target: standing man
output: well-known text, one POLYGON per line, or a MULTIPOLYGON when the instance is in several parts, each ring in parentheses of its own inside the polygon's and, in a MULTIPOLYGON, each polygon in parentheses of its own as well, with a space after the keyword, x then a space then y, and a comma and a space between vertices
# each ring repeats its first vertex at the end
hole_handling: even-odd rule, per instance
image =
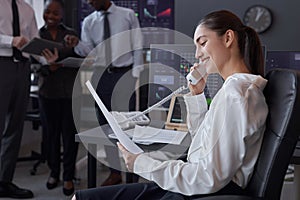
MULTIPOLYGON (((126 111, 131 111, 135 110, 135 95, 134 91, 137 78, 143 69, 142 40, 139 22, 133 10, 117 6, 109 0, 88 0, 88 3, 95 8, 95 11, 85 18, 82 25, 81 42, 78 38, 69 35, 65 37, 66 44, 75 47, 75 52, 82 56, 87 56, 96 47, 97 65, 93 74, 92 81, 97 87, 96 89, 97 93, 105 105, 109 110, 126 111)), ((121 172, 115 169, 111 168, 111 175, 105 180, 102 186, 118 184, 122 182, 121 172)), ((108 123, 100 110, 96 105, 97 117, 100 125, 108 123)), ((111 157, 118 157, 118 148, 106 149, 106 153, 111 157)))
POLYGON ((30 64, 28 60, 28 56, 22 54, 18 49, 20 48, 30 40, 38 35, 38 31, 34 12, 30 5, 29 5, 22 0, 0 0, 1 7, 0 8, 0 94, 1 98, 0 103, 0 160, 0 197, 23 198, 33 198, 33 193, 29 190, 20 188, 12 183, 21 141, 23 129, 23 124, 29 98, 30 80, 30 64))

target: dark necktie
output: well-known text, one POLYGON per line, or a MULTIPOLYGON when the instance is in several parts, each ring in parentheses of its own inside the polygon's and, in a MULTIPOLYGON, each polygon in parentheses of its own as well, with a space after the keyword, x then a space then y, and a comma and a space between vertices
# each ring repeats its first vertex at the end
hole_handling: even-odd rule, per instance
POLYGON ((111 43, 109 39, 110 37, 110 28, 109 24, 108 17, 109 12, 105 12, 103 13, 104 17, 104 30, 103 39, 105 42, 105 58, 106 64, 105 62, 106 66, 112 65, 111 64, 112 60, 111 55, 111 43))
MULTIPOLYGON (((13 21, 13 36, 20 36, 20 30, 19 17, 18 8, 16 2, 16 0, 12 0, 12 5, 13 21)), ((20 61, 24 59, 24 57, 22 55, 21 51, 19 50, 15 47, 13 47, 13 57, 16 59, 20 61)))

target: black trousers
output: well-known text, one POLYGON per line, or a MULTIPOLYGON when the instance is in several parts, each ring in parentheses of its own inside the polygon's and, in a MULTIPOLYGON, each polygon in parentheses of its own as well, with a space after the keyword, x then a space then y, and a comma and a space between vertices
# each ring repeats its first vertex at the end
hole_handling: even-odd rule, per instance
POLYGON ((28 61, 14 62, 12 58, 7 57, 0 57, 0 128, 0 155, 0 181, 4 181, 8 182, 12 181, 14 174, 15 169, 20 146, 22 137, 24 120, 28 102, 29 98, 30 84, 30 64, 28 61))
POLYGON ((63 143, 63 154, 62 158, 63 166, 63 181, 70 181, 74 179, 75 173, 75 167, 78 147, 78 143, 75 140, 75 135, 77 132, 73 119, 72 108, 72 99, 70 98, 51 99, 40 96, 40 108, 44 113, 43 126, 45 126, 44 139, 47 141, 43 141, 47 153, 46 157, 48 165, 51 171, 50 176, 59 179, 60 174, 61 156, 61 138, 63 143))
POLYGON ((211 194, 195 195, 191 196, 187 196, 177 193, 164 190, 156 184, 152 182, 147 183, 136 183, 120 185, 110 186, 90 189, 84 190, 80 190, 75 193, 76 197, 76 200, 136 200, 191 200, 196 199, 202 197, 214 195, 237 194, 241 195, 245 193, 243 189, 236 185, 235 183, 231 182, 221 190, 215 193, 211 194))
MULTIPOLYGON (((92 78, 92 84, 96 86, 96 91, 103 103, 109 111, 134 111, 136 103, 135 102, 135 88, 136 78, 133 77, 131 71, 131 66, 122 68, 118 68, 114 67, 114 71, 108 68, 104 68, 98 67, 95 71, 92 78)), ((107 124, 107 121, 98 106, 95 103, 99 125, 107 124)))
MULTIPOLYGON (((136 104, 136 99, 135 90, 136 78, 133 77, 131 72, 132 66, 128 66, 120 68, 114 67, 110 68, 99 67, 94 71, 92 79, 92 84, 96 87, 96 91, 99 97, 103 103, 109 111, 134 111, 136 104)), ((95 103, 96 112, 99 125, 107 124, 107 121, 100 109, 95 103)), ((117 169, 120 169, 120 163, 113 161, 110 167, 111 172, 116 173, 122 173, 117 169)), ((118 155, 118 148, 107 148, 105 153, 112 157, 118 155)), ((129 182, 133 182, 137 179, 134 175, 129 178, 129 182)))

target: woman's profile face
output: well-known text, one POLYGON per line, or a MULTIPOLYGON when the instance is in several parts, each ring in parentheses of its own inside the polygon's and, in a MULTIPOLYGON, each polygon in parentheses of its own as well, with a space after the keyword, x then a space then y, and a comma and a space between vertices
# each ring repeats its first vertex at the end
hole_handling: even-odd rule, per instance
POLYGON ((226 47, 225 49, 224 37, 220 36, 217 35, 217 33, 207 28, 203 25, 200 24, 196 29, 194 35, 194 42, 196 46, 196 50, 195 57, 201 61, 203 62, 206 67, 206 70, 208 74, 213 73, 220 73, 224 64, 226 60, 227 52, 226 47))

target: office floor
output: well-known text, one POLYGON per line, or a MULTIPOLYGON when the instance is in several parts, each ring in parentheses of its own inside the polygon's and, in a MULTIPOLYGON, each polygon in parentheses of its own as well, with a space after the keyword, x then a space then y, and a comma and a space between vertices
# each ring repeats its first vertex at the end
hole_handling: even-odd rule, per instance
MULTIPOLYGON (((21 187, 29 189, 33 191, 35 197, 32 199, 39 200, 68 200, 72 197, 66 197, 62 192, 62 180, 58 187, 52 190, 48 190, 46 187, 46 181, 48 177, 49 173, 48 167, 44 164, 41 164, 38 168, 36 175, 31 175, 30 172, 34 163, 34 161, 27 162, 18 162, 15 175, 14 183, 21 187)), ((86 167, 81 167, 80 171, 77 171, 76 178, 80 179, 75 184, 75 190, 86 188, 87 186, 87 182, 86 167)), ((108 176, 109 170, 103 165, 99 164, 97 172, 97 185, 100 185, 103 180, 108 176)), ((10 199, 9 197, 4 199, 10 199)))
MULTIPOLYGON (((48 190, 46 187, 46 182, 48 178, 49 174, 49 169, 45 163, 40 164, 37 170, 35 175, 31 175, 31 171, 36 161, 18 161, 13 182, 19 186, 33 191, 35 197, 32 199, 39 200, 68 200, 72 197, 66 197, 62 192, 62 180, 58 187, 52 190, 48 190)), ((40 153, 41 130, 32 130, 32 124, 28 122, 25 122, 21 148, 20 152, 19 157, 25 157, 30 155, 32 150, 40 153)), ((80 180, 75 183, 75 190, 87 188, 87 170, 86 149, 81 145, 79 145, 77 160, 78 160, 76 167, 76 178, 80 180)), ((109 174, 109 169, 105 166, 98 162, 97 167, 97 185, 101 184, 109 174)), ((2 200, 11 199, 9 198, 0 198, 2 200)), ((123 180, 125 180, 125 176, 122 172, 123 180)))
MULTIPOLYGON (((17 163, 14 181, 18 186, 26 188, 32 190, 35 196, 33 199, 36 200, 68 200, 72 197, 66 197, 62 192, 62 182, 60 182, 60 185, 56 188, 52 190, 48 190, 46 187, 46 182, 49 174, 49 170, 46 164, 44 163, 39 166, 35 175, 31 175, 30 171, 33 165, 36 161, 23 161, 17 163)), ((30 122, 26 122, 24 128, 24 132, 23 136, 21 149, 20 153, 20 157, 31 155, 30 154, 32 150, 40 152, 40 148, 41 134, 40 130, 32 130, 32 126, 30 122)), ((87 178, 86 149, 81 145, 79 145, 77 168, 76 172, 76 176, 79 180, 75 185, 75 190, 86 188, 87 186, 87 178)), ((293 181, 285 182, 283 189, 281 200, 294 200, 293 193, 294 195, 293 181)), ((109 171, 107 167, 98 162, 97 167, 97 185, 99 186, 105 179, 108 175, 109 171)), ((0 198, 2 200, 8 200, 11 198, 0 198)), ((123 172, 123 181, 126 179, 123 172)), ((288 175, 292 180, 293 176, 288 175)), ((140 179, 141 182, 146 180, 140 179)))

